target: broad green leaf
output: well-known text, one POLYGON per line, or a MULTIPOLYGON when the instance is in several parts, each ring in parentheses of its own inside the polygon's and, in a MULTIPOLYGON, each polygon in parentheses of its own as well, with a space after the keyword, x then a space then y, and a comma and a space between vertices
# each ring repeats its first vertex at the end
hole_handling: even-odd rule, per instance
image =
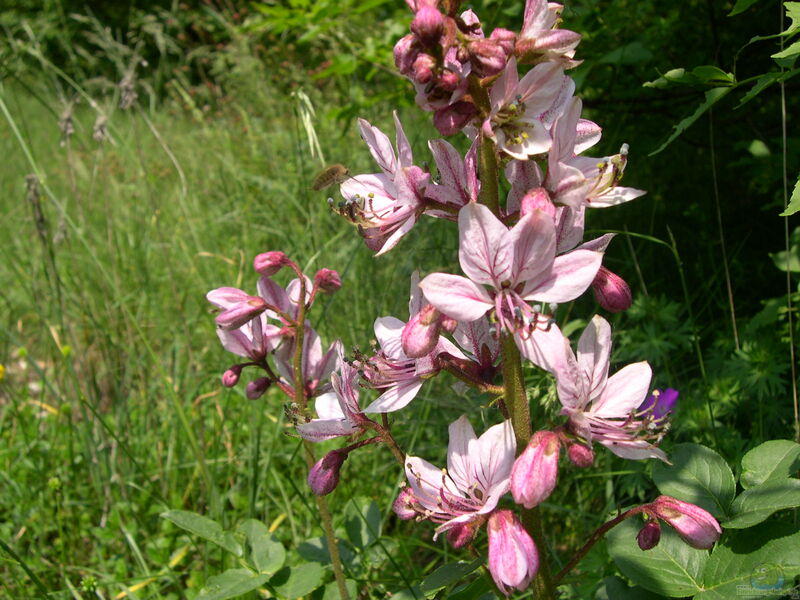
POLYGON ((372 500, 364 498, 353 498, 348 504, 345 511, 345 527, 350 541, 356 548, 365 548, 370 545, 380 536, 381 528, 381 512, 377 504, 372 500))
POLYGON ((636 584, 652 592, 671 597, 690 596, 702 590, 700 583, 705 563, 709 556, 707 551, 695 549, 683 542, 669 526, 663 526, 659 545, 645 552, 639 548, 636 537, 644 522, 638 518, 630 518, 611 530, 606 536, 608 551, 622 573, 636 584))
POLYGON ((783 479, 770 481, 746 490, 735 499, 731 506, 733 518, 722 523, 722 527, 728 529, 742 529, 750 527, 764 521, 776 511, 800 506, 800 479, 783 479))
POLYGON ((776 268, 785 272, 800 272, 800 245, 792 245, 788 251, 782 251, 774 253, 768 253, 776 268))
POLYGON ((438 591, 455 583, 481 566, 486 561, 482 556, 470 562, 460 561, 446 564, 434 571, 421 582, 420 587, 427 598, 433 597, 438 591))
POLYGON ((785 211, 780 214, 780 216, 790 216, 800 211, 800 175, 796 182, 792 192, 789 204, 785 211))
POLYGON ((742 459, 742 472, 740 476, 740 484, 746 489, 759 485, 768 481, 787 478, 794 474, 800 467, 800 445, 790 440, 770 440, 754 448, 746 453, 742 459))
POLYGON ((638 586, 630 587, 620 578, 616 576, 609 576, 604 579, 595 596, 595 600, 660 600, 665 597, 645 590, 638 586))
POLYGON ((739 103, 735 108, 739 108, 743 105, 751 100, 771 85, 780 79, 782 75, 780 72, 771 72, 761 76, 742 98, 739 103))
POLYGON ((789 27, 782 33, 787 34, 791 34, 799 30, 800 30, 800 2, 784 2, 784 7, 786 10, 786 15, 791 21, 789 27))
POLYGON ((249 555, 253 565, 259 573, 271 575, 278 571, 285 564, 286 552, 282 544, 276 540, 271 535, 266 525, 256 519, 248 519, 239 525, 237 529, 246 537, 250 550, 249 555))
POLYGON ((247 569, 230 569, 217 576, 210 577, 207 581, 204 587, 196 598, 196 600, 226 600, 230 598, 235 598, 254 590, 261 586, 269 579, 269 575, 254 573, 247 569))
POLYGON ((492 586, 489 582, 486 577, 479 577, 468 584, 458 587, 448 595, 448 600, 496 600, 497 597, 492 586))
POLYGON ((697 444, 686 443, 676 445, 669 456, 672 466, 659 462, 653 466, 653 480, 661 493, 699 506, 710 512, 719 519, 725 519, 729 517, 728 511, 735 494, 735 482, 733 474, 724 459, 711 449, 697 444))
MULTIPOLYGON (((304 560, 312 562, 318 562, 322 564, 329 564, 331 561, 327 543, 324 537, 312 538, 300 543, 297 548, 297 552, 304 560)), ((340 540, 337 545, 339 549, 340 557, 345 564, 349 564, 353 561, 355 557, 353 553, 347 545, 340 540)))
POLYGON ((738 0, 734 6, 728 16, 734 16, 743 12, 760 0, 738 0))
POLYGON ((778 590, 784 590, 788 594, 792 586, 792 579, 800 573, 800 534, 797 526, 788 522, 775 521, 743 531, 732 531, 725 536, 724 543, 717 544, 707 562, 703 576, 703 592, 695 596, 694 600, 728 600, 739 597, 786 597, 778 590))
POLYGON ((788 47, 781 51, 777 53, 771 55, 771 58, 776 59, 790 59, 794 58, 800 54, 800 41, 796 41, 788 47))
POLYGON ((717 67, 712 65, 701 65, 693 69, 691 73, 699 82, 711 84, 724 84, 729 85, 734 83, 734 78, 732 74, 728 73, 717 67))
POLYGON ((414 586, 411 588, 407 588, 391 594, 390 599, 393 600, 418 600, 424 597, 421 590, 420 590, 419 586, 414 586))
POLYGON ((286 600, 291 600, 308 594, 318 588, 321 584, 324 570, 321 565, 315 562, 303 563, 295 567, 285 567, 273 575, 268 584, 275 590, 277 596, 286 600))
MULTIPOLYGON (((324 589, 322 600, 340 600, 341 596, 339 592, 338 584, 334 581, 327 584, 324 589)), ((349 594, 350 598, 356 598, 358 595, 357 582, 351 579, 346 579, 345 584, 349 594)))
POLYGON ((172 510, 162 513, 160 516, 172 522, 179 527, 202 538, 212 542, 227 550, 239 558, 243 555, 243 548, 233 533, 223 530, 220 524, 209 518, 190 511, 178 510, 172 510))
POLYGON ((674 131, 664 143, 648 155, 652 156, 661 152, 687 129, 715 104, 727 95, 733 88, 729 86, 724 87, 716 87, 705 92, 705 99, 698 107, 693 114, 687 117, 674 126, 674 131))

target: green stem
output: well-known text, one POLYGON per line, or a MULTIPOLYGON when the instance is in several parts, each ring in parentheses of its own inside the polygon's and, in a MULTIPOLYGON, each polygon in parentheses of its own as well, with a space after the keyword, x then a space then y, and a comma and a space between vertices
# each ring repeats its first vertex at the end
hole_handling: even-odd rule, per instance
POLYGON ((480 133, 479 154, 479 173, 481 185, 478 201, 488 207, 496 217, 500 218, 499 195, 499 187, 498 183, 499 169, 498 160, 495 143, 482 132, 480 133))
MULTIPOLYGON (((299 276, 300 287, 298 299, 299 303, 297 319, 295 326, 295 350, 293 358, 295 400, 303 413, 306 411, 308 401, 302 369, 303 345, 307 305, 305 304, 306 292, 305 278, 299 269, 295 269, 299 276)), ((335 579, 341 600, 349 600, 349 594, 347 588, 341 559, 333 527, 331 514, 325 498, 314 494, 320 516, 328 547, 335 579)), ((313 443, 303 440, 307 466, 309 470, 314 466, 315 462, 313 443)))

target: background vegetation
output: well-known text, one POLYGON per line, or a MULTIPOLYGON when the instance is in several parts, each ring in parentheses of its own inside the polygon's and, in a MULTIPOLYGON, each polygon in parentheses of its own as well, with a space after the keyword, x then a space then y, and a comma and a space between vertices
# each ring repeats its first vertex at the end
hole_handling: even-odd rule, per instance
MULTIPOLYGON (((407 30, 408 10, 400 0, 324 0, 89 3, 72 0, 25 1, 0 11, 0 259, 0 595, 16 599, 48 593, 50 598, 192 598, 207 577, 221 571, 231 560, 158 516, 167 509, 197 510, 231 527, 249 517, 263 520, 290 551, 290 561, 324 560, 317 519, 303 482, 305 470, 276 393, 254 402, 218 383, 230 360, 217 342, 204 293, 220 285, 255 286, 250 261, 257 252, 281 248, 310 271, 324 266, 339 270, 346 285, 312 315, 325 340, 368 348, 375 316, 406 316, 407 280, 412 269, 455 268, 455 233, 440 223, 424 222, 386 258, 374 259, 350 227, 327 210, 326 194, 310 191, 310 180, 324 163, 342 162, 356 174, 375 170, 354 126, 358 115, 391 132, 391 111, 398 109, 421 163, 435 133, 426 116, 414 110, 410 85, 394 73, 390 47, 407 30)), ((649 360, 659 385, 680 389, 681 403, 664 448, 686 441, 708 444, 736 465, 744 452, 767 439, 797 436, 790 337, 799 333, 789 319, 788 294, 797 305, 800 235, 779 215, 800 164, 795 80, 776 83, 745 104, 746 84, 717 104, 664 150, 655 154, 677 123, 694 112, 710 85, 703 77, 644 87, 675 67, 717 66, 740 81, 781 69, 769 56, 780 48, 774 38, 743 47, 752 37, 782 31, 780 3, 764 0, 730 18, 731 2, 612 0, 572 0, 564 11, 565 26, 585 35, 578 52, 585 61, 573 74, 589 115, 605 128, 599 154, 613 153, 625 141, 632 147, 625 185, 648 189, 649 195, 615 211, 591 213, 591 229, 619 231, 606 263, 629 281, 637 299, 631 311, 614 317, 618 361, 649 360)), ((401 475, 381 454, 355 453, 333 501, 350 571, 363 598, 379 598, 419 581, 451 550, 431 538, 431 528, 398 522, 389 511, 401 475)), ((652 498, 648 464, 625 463, 601 454, 601 470, 561 488, 545 507, 556 515, 548 542, 558 551, 576 546, 576 532, 599 524, 607 509, 652 498)), ((435 462, 445 454, 438 439, 466 402, 479 406, 481 398, 459 395, 440 377, 394 422, 404 447, 435 462)), ((614 565, 599 547, 564 593, 588 599, 614 565)), ((472 3, 486 23, 512 28, 520 21, 523 2, 485 0, 472 3)), ((574 314, 590 315, 592 299, 583 299, 574 314)), ((543 398, 551 391, 534 385, 532 393, 543 398)))

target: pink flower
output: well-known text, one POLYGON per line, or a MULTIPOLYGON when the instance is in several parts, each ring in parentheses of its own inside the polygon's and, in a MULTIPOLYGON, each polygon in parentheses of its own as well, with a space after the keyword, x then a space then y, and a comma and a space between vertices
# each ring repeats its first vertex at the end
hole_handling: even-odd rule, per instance
POLYGON ((523 26, 517 41, 516 50, 518 55, 526 61, 559 61, 567 68, 576 66, 582 62, 573 60, 575 49, 581 39, 580 35, 572 31, 557 29, 560 15, 563 5, 544 0, 527 0, 523 20, 523 26))
POLYGON ((320 395, 315 399, 315 408, 318 418, 306 423, 297 424, 296 429, 301 437, 312 442, 320 442, 338 437, 347 436, 363 431, 362 425, 366 420, 359 406, 359 396, 357 388, 359 377, 358 371, 343 361, 340 355, 339 366, 339 373, 334 373, 331 379, 334 392, 320 395))
POLYGON ((530 302, 558 303, 572 300, 585 291, 594 279, 602 258, 602 252, 579 249, 559 257, 555 257, 555 232, 552 219, 539 210, 524 216, 510 231, 486 206, 470 203, 459 212, 459 230, 460 234, 459 259, 461 267, 467 277, 441 273, 429 274, 420 284, 426 298, 439 310, 457 320, 466 322, 475 321, 492 310, 501 327, 511 332, 523 329, 530 331, 541 325, 539 312, 530 306, 530 302))
POLYGON ((496 507, 499 500, 509 489, 509 478, 515 455, 515 440, 510 420, 491 427, 478 439, 466 416, 462 416, 448 427, 450 436, 447 457, 447 469, 440 469, 420 458, 408 456, 406 460, 406 474, 413 496, 406 492, 404 496, 403 511, 415 510, 421 519, 427 519, 439 524, 436 530, 436 535, 462 525, 469 525, 473 531, 479 527, 496 507))
MULTIPOLYGON (((341 342, 337 340, 323 354, 321 338, 310 326, 306 325, 303 343, 303 351, 301 363, 302 377, 304 384, 306 397, 312 397, 330 387, 324 385, 333 371, 342 352, 341 342)), ((282 344, 275 353, 275 363, 278 370, 283 379, 284 389, 294 390, 295 380, 294 366, 293 364, 296 345, 296 338, 291 338, 290 342, 282 344)))
POLYGON ((568 415, 570 431, 589 442, 598 442, 619 456, 630 459, 657 458, 667 462, 666 454, 652 443, 660 441, 659 426, 663 425, 663 419, 653 419, 652 410, 640 410, 647 395, 652 375, 651 367, 645 361, 629 365, 608 377, 611 348, 611 327, 602 317, 595 316, 584 331, 578 343, 577 358, 573 353, 566 339, 560 352, 555 352, 555 346, 547 347, 548 354, 542 361, 556 377, 559 398, 563 407, 562 414, 568 415))
POLYGON ((651 517, 661 519, 671 525, 682 539, 691 546, 698 549, 710 549, 719 538, 722 532, 718 522, 710 513, 696 505, 667 496, 660 496, 653 502, 643 507, 643 512, 651 517))
POLYGON ((558 435, 551 431, 540 431, 533 435, 525 449, 515 462, 511 474, 511 491, 515 502, 529 509, 543 502, 552 492, 556 485, 561 441, 558 435))
POLYGON ((215 319, 218 327, 228 331, 237 329, 257 317, 267 309, 267 304, 261 297, 249 295, 245 292, 236 288, 223 287, 208 292, 207 299, 216 306, 223 309, 215 319))
POLYGON ((539 566, 538 552, 534 542, 515 515, 510 510, 496 510, 489 518, 488 529, 489 548, 488 552, 489 570, 499 590, 506 596, 510 595, 512 590, 525 590, 537 573, 539 566))

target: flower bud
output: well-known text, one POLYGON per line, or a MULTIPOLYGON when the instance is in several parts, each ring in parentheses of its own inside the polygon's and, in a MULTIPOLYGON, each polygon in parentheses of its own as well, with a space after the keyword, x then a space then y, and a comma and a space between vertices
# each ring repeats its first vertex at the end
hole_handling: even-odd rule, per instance
POLYGON ((479 525, 483 523, 479 520, 473 524, 469 523, 460 523, 451 528, 447 532, 446 537, 451 546, 456 549, 462 548, 471 542, 474 538, 476 531, 475 525, 479 525))
POLYGON ((501 45, 493 40, 484 38, 471 41, 468 46, 469 58, 475 73, 480 77, 487 77, 498 74, 505 68, 508 58, 501 45))
POLYGON ((708 512, 696 505, 667 496, 661 496, 645 508, 645 513, 663 520, 673 527, 680 537, 691 546, 698 549, 710 549, 719 538, 722 532, 717 520, 708 512))
POLYGON ((490 35, 490 39, 498 43, 504 52, 506 57, 510 57, 514 52, 516 39, 516 34, 512 31, 502 28, 495 28, 490 35))
POLYGON ((551 431, 538 431, 530 440, 526 448, 516 460, 511 470, 511 491, 515 502, 529 509, 541 503, 552 493, 557 481, 558 463, 560 451, 560 441, 558 435, 551 431))
POLYGON ((414 81, 421 84, 428 83, 433 77, 433 70, 436 66, 436 62, 434 58, 428 54, 420 53, 416 58, 413 64, 412 72, 414 81))
POLYGON ((272 384, 272 380, 266 377, 258 378, 248 383, 246 387, 246 395, 249 400, 256 400, 262 396, 272 384))
POLYGON ((420 358, 432 352, 439 340, 439 320, 440 314, 432 305, 428 304, 412 317, 404 327, 400 337, 404 353, 410 358, 420 358))
POLYGON ((279 271, 282 267, 287 266, 290 262, 286 254, 280 251, 272 251, 258 254, 254 260, 254 269, 260 274, 268 277, 273 275, 279 271))
POLYGON ((593 466, 594 454, 591 447, 580 443, 571 443, 568 448, 568 458, 577 468, 587 468, 593 466))
POLYGON ((637 536, 637 541, 641 550, 649 550, 656 546, 660 542, 661 531, 660 524, 655 519, 647 522, 639 532, 637 536))
POLYGON ((595 298, 599 305, 610 312, 616 313, 626 310, 631 307, 632 301, 631 290, 625 281, 620 277, 606 268, 601 266, 591 285, 595 298))
POLYGON ((444 17, 437 9, 431 6, 422 6, 417 12, 410 26, 411 31, 415 34, 423 45, 429 48, 434 47, 438 42, 442 32, 444 17))
POLYGON ((416 517, 418 514, 414 507, 418 503, 410 487, 405 487, 398 495, 393 504, 393 510, 398 517, 402 520, 410 520, 416 517))
POLYGON ((334 293, 342 287, 341 279, 337 271, 325 268, 323 268, 316 273, 314 279, 314 284, 319 287, 322 291, 329 293, 334 293))
POLYGON ((232 366, 222 374, 222 385, 225 387, 233 387, 238 383, 243 366, 239 364, 232 366))
POLYGON ((331 450, 310 469, 308 476, 308 483, 314 494, 321 496, 326 495, 333 491, 338 485, 340 477, 340 468, 348 456, 348 453, 340 450, 331 450))
POLYGON ((536 210, 540 210, 544 212, 554 219, 556 215, 556 208, 549 195, 546 189, 542 187, 538 187, 530 190, 524 195, 521 201, 520 215, 524 216, 536 210))
POLYGON ((229 331, 237 329, 241 327, 265 311, 267 307, 265 300, 257 296, 246 296, 244 299, 231 305, 215 317, 215 321, 220 328, 229 331))
POLYGON ((470 102, 460 101, 438 110, 434 114, 433 121, 434 125, 441 134, 445 136, 454 135, 463 129, 474 117, 477 113, 477 108, 470 102))
POLYGON ((461 82, 461 79, 458 74, 457 74, 452 71, 445 69, 439 79, 439 86, 443 89, 449 92, 455 91, 459 86, 461 82))
POLYGON ((393 51, 395 63, 400 73, 407 76, 411 73, 412 67, 419 53, 418 45, 414 36, 409 34, 399 40, 395 45, 393 51))
POLYGON ((497 510, 489 517, 488 528, 488 555, 489 569, 495 583, 503 594, 508 595, 514 589, 522 591, 526 589, 538 571, 539 563, 538 551, 532 539, 514 514, 508 510, 497 510))

